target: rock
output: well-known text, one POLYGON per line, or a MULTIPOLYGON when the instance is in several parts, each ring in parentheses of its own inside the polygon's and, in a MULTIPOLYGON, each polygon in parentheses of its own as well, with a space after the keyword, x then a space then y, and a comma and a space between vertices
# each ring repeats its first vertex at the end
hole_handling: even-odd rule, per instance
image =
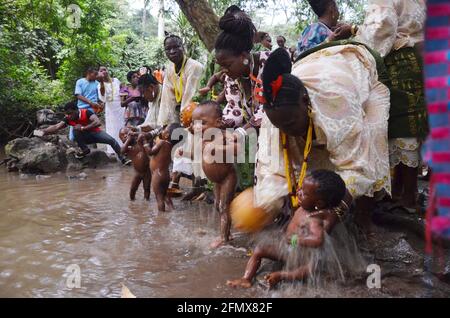
POLYGON ((406 240, 405 238, 400 238, 395 245, 388 241, 382 248, 376 250, 375 255, 376 262, 382 261, 384 263, 380 264, 383 269, 384 274, 391 276, 392 275, 396 276, 409 277, 421 276, 421 270, 423 267, 423 256, 416 252, 406 240))
POLYGON ((37 126, 40 127, 44 125, 52 125, 58 123, 59 121, 54 111, 49 109, 43 109, 36 112, 36 114, 37 126))
POLYGON ((43 180, 51 178, 51 176, 49 175, 37 175, 35 176, 36 180, 43 180))
POLYGON ((59 147, 52 143, 46 142, 39 138, 20 138, 14 140, 7 144, 5 148, 6 155, 18 159, 16 166, 21 172, 30 173, 50 173, 59 171, 65 168, 67 161, 64 154, 59 147))
POLYGON ((19 159, 23 156, 23 153, 30 150, 30 149, 40 147, 44 142, 39 138, 18 138, 8 143, 5 147, 5 153, 7 156, 19 159))
POLYGON ((69 180, 84 180, 89 176, 85 173, 83 172, 81 173, 77 174, 79 175, 74 175, 68 176, 69 180))
POLYGON ((56 136, 47 136, 43 138, 21 138, 13 140, 5 146, 5 154, 12 159, 7 162, 7 167, 8 171, 20 171, 21 173, 36 174, 46 174, 61 171, 79 171, 85 168, 99 168, 107 165, 111 162, 108 156, 105 152, 98 150, 92 151, 89 155, 82 159, 76 159, 75 154, 77 150, 72 142, 65 136, 56 136))
POLYGON ((104 152, 103 151, 95 150, 96 151, 91 151, 91 153, 85 157, 79 160, 82 162, 82 163, 84 167, 95 169, 104 166, 108 165, 111 162, 108 155, 104 152))
POLYGON ((98 150, 91 151, 91 153, 85 157, 81 159, 75 158, 75 149, 69 148, 66 152, 68 163, 67 171, 79 171, 86 168, 95 169, 100 168, 106 166, 111 163, 111 161, 106 153, 102 151, 98 150))

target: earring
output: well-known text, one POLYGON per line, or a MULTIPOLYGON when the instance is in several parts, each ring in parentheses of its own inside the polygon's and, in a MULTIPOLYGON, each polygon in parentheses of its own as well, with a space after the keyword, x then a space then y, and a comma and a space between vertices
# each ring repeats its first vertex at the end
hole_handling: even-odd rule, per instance
POLYGON ((315 205, 315 210, 318 211, 320 209, 316 206, 315 205))
POLYGON ((244 59, 243 64, 246 66, 250 65, 249 64, 249 59, 244 59))
POLYGON ((153 90, 152 95, 152 97, 155 98, 155 92, 153 90))

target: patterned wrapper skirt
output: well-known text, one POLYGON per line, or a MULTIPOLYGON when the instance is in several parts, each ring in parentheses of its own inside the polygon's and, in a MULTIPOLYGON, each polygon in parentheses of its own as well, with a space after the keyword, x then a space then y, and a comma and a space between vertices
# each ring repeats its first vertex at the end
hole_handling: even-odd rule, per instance
POLYGON ((418 52, 415 48, 403 48, 389 54, 385 59, 385 64, 391 83, 391 89, 401 91, 403 95, 397 94, 393 94, 393 98, 391 98, 391 103, 389 125, 389 138, 417 138, 420 140, 424 140, 428 134, 428 118, 425 100, 423 74, 423 67, 421 58, 418 52))

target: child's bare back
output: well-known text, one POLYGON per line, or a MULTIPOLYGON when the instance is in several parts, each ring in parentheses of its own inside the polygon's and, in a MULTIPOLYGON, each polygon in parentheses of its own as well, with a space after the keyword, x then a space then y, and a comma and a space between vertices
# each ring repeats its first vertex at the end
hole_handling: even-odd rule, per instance
POLYGON ((156 143, 153 149, 157 152, 153 155, 150 161, 150 168, 152 172, 161 171, 169 171, 169 168, 171 161, 172 144, 168 141, 164 140, 160 140, 156 142, 156 143))
POLYGON ((150 164, 150 168, 152 175, 152 180, 151 185, 156 197, 159 211, 164 212, 166 211, 166 202, 170 208, 173 208, 173 204, 170 197, 168 195, 168 189, 170 181, 170 176, 169 167, 172 161, 172 150, 174 145, 171 141, 172 131, 182 126, 178 124, 172 124, 164 129, 159 139, 152 148, 148 147, 145 148, 148 156, 151 156, 150 164))
POLYGON ((214 183, 215 207, 220 214, 221 218, 221 237, 211 244, 211 247, 216 248, 231 241, 231 228, 230 205, 235 193, 237 182, 237 175, 233 164, 235 155, 234 150, 235 145, 233 137, 223 130, 222 111, 218 103, 211 101, 207 101, 199 105, 194 111, 192 117, 195 131, 201 131, 204 139, 206 134, 214 132, 212 138, 203 142, 202 168, 208 179, 214 183), (234 155, 227 159, 227 152, 231 152, 234 155), (232 162, 227 162, 227 160, 232 160, 232 162))
POLYGON ((120 137, 124 144, 122 147, 122 153, 132 160, 133 167, 135 171, 135 175, 132 182, 130 190, 130 199, 135 200, 136 193, 141 182, 143 182, 144 192, 144 196, 146 200, 150 200, 150 192, 151 174, 149 164, 149 159, 143 147, 142 142, 138 142, 139 138, 127 128, 123 128, 120 133, 120 137))
POLYGON ((202 167, 204 172, 207 177, 211 182, 220 184, 220 183, 224 182, 226 178, 230 176, 230 174, 236 174, 233 162, 226 162, 227 156, 226 152, 227 146, 227 142, 231 138, 226 136, 229 134, 226 130, 222 130, 223 137, 218 140, 206 141, 203 142, 203 154, 202 167), (222 162, 216 162, 215 159, 218 159, 222 162))

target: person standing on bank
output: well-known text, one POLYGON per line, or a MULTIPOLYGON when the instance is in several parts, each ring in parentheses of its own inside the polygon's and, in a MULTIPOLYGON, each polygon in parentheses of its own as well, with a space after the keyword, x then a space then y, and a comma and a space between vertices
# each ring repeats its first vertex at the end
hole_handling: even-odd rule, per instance
MULTIPOLYGON (((203 65, 195 60, 190 58, 185 55, 183 43, 182 39, 178 36, 174 35, 168 35, 164 41, 164 47, 166 55, 170 62, 167 67, 163 83, 161 99, 161 105, 158 117, 158 126, 165 126, 174 123, 180 123, 180 114, 191 102, 198 90, 199 85, 204 69, 203 65)), ((194 175, 195 179, 194 191, 187 196, 187 199, 201 193, 200 180, 205 177, 201 169, 201 164, 193 164, 189 157, 174 157, 172 180, 171 179, 170 189, 179 189, 179 183, 182 173, 189 175, 194 175)), ((191 152, 192 145, 189 140, 183 145, 185 153, 191 152)))
MULTIPOLYGON (((99 69, 99 74, 98 78, 100 82, 98 86, 98 95, 100 100, 105 103, 105 131, 111 136, 122 146, 122 142, 119 137, 120 130, 123 126, 124 110, 121 106, 120 89, 120 81, 116 78, 111 78, 107 67, 101 66, 99 69)), ((110 156, 116 152, 108 145, 107 152, 110 156)))

